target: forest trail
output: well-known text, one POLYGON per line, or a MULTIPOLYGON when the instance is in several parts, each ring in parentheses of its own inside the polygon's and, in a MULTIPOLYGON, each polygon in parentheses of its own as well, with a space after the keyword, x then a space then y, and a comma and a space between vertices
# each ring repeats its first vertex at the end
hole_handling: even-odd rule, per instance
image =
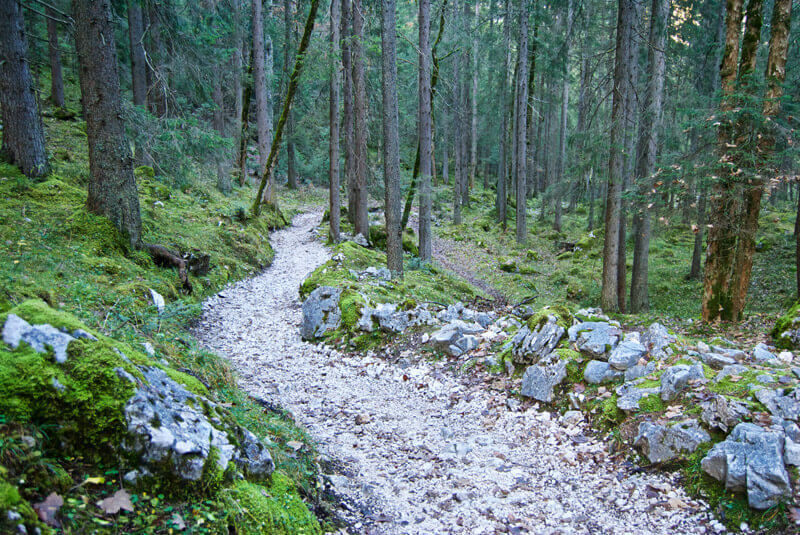
POLYGON ((362 509, 348 532, 398 534, 483 533, 710 533, 708 514, 663 475, 630 474, 630 467, 607 458, 608 445, 595 440, 581 423, 555 421, 548 412, 518 411, 514 403, 507 404, 505 392, 451 373, 444 362, 428 362, 404 350, 395 364, 369 355, 346 355, 303 342, 298 334, 302 315, 297 288, 307 275, 330 256, 328 251, 316 237, 321 211, 297 215, 292 226, 270 235, 276 254, 272 267, 255 277, 232 286, 206 301, 198 335, 206 346, 231 360, 238 371, 242 387, 253 394, 277 402, 290 411, 319 444, 320 452, 343 470, 330 478, 337 492, 362 509))

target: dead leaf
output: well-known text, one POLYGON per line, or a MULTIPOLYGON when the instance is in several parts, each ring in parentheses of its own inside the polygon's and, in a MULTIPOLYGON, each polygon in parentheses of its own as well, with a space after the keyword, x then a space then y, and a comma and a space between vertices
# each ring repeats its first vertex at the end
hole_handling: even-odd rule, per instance
POLYGON ((119 513, 120 510, 124 510, 129 512, 133 512, 133 505, 131 501, 128 492, 122 489, 114 493, 114 495, 99 502, 98 506, 107 514, 113 515, 119 513))
POLYGON ((186 525, 184 519, 179 513, 176 513, 172 516, 171 521, 173 528, 182 531, 186 529, 186 525))
POLYGON ((688 506, 685 502, 680 499, 675 497, 672 497, 668 499, 668 504, 671 509, 683 509, 688 507, 688 506))
POLYGON ((303 443, 298 441, 291 441, 287 442, 287 445, 295 451, 299 451, 303 446, 303 443))
POLYGON ((105 483, 105 478, 101 476, 97 476, 99 477, 90 477, 85 480, 82 484, 82 485, 91 484, 96 485, 100 485, 105 483))
POLYGON ((33 505, 33 507, 41 520, 50 526, 55 527, 59 527, 60 523, 56 516, 60 508, 64 503, 63 498, 53 491, 44 501, 33 505))

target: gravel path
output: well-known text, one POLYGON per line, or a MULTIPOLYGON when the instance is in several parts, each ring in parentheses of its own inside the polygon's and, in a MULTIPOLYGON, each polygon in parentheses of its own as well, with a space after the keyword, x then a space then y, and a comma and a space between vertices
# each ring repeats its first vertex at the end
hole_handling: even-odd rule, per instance
POLYGON ((653 475, 630 475, 627 469, 607 457, 608 446, 592 438, 583 423, 555 421, 549 413, 507 407, 505 393, 448 372, 444 363, 426 362, 405 351, 396 365, 370 355, 348 355, 302 342, 298 334, 301 315, 297 287, 310 272, 330 256, 315 236, 321 213, 315 212, 297 216, 292 227, 271 234, 276 254, 274 265, 257 277, 232 286, 206 302, 198 334, 208 348, 228 357, 237 369, 244 389, 287 407, 318 442, 322 454, 344 467, 343 474, 329 476, 336 490, 361 509, 348 533, 425 534, 464 533, 590 533, 594 534, 707 533, 714 522, 666 478, 653 475))

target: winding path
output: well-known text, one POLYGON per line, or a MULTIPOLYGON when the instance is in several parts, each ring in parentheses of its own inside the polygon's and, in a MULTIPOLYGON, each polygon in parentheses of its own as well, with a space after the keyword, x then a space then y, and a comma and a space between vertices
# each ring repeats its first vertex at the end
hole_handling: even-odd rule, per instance
POLYGON ((243 389, 285 406, 319 443, 320 452, 345 470, 329 477, 337 492, 359 506, 349 533, 423 534, 564 533, 620 534, 663 533, 711 533, 710 522, 701 505, 691 501, 664 476, 634 475, 607 456, 608 446, 592 438, 582 424, 554 421, 549 413, 507 407, 505 393, 451 374, 442 363, 428 362, 405 351, 396 365, 368 355, 346 355, 304 342, 298 337, 301 313, 297 289, 306 276, 330 256, 325 247, 315 238, 320 212, 297 215, 293 225, 270 236, 276 255, 273 266, 256 277, 232 286, 206 302, 198 334, 207 347, 230 359, 239 373, 243 389))

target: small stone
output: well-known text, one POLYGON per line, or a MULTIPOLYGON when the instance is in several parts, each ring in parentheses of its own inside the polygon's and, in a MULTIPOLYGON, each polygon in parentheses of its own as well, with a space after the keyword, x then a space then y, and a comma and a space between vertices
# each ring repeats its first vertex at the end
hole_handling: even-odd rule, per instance
POLYGON ((615 348, 611 352, 608 361, 611 366, 619 370, 624 371, 636 365, 639 361, 647 352, 646 347, 637 341, 629 340, 624 340, 615 348))
POLYGON ((767 363, 775 360, 776 356, 770 351, 768 346, 764 343, 760 343, 754 347, 753 352, 753 356, 757 363, 767 363))
POLYGON ((355 423, 358 425, 365 425, 371 422, 371 416, 367 413, 362 413, 357 415, 355 419, 355 423))
POLYGON ((153 303, 156 308, 159 315, 165 311, 166 306, 164 297, 152 288, 149 289, 153 303))

